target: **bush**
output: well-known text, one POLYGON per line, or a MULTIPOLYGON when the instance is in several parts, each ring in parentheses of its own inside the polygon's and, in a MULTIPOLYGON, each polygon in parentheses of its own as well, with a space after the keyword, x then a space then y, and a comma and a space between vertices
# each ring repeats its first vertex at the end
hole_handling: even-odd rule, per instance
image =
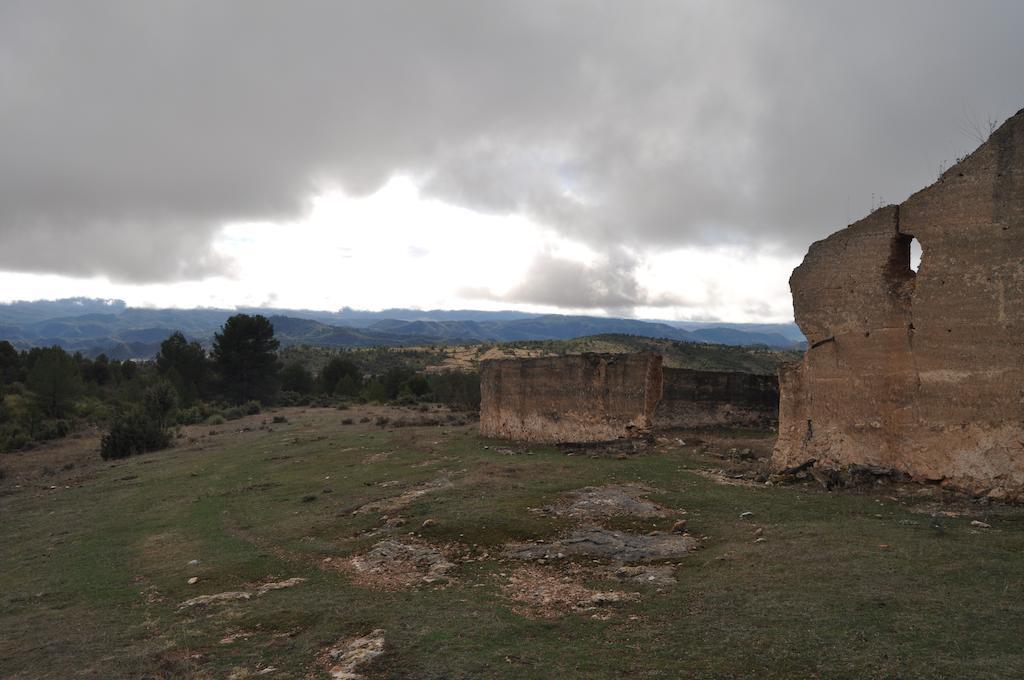
POLYGON ((20 450, 29 445, 32 441, 30 435, 19 425, 14 422, 0 428, 0 452, 6 452, 20 450))
POLYGON ((204 421, 204 414, 203 409, 198 406, 193 406, 186 409, 179 410, 177 416, 177 423, 180 425, 193 425, 201 423, 204 421))
POLYGON ((258 415, 261 411, 261 403, 258 401, 252 400, 245 403, 241 408, 245 415, 258 415))
POLYGON ((209 416, 206 420, 206 424, 211 425, 221 425, 225 423, 225 419, 224 416, 218 413, 216 413, 209 416))
POLYGON ((223 413, 223 418, 229 421, 237 420, 241 418, 244 414, 240 407, 232 407, 223 413))
POLYGON ((101 440, 101 455, 103 459, 118 459, 146 452, 167 448, 171 443, 172 439, 170 431, 162 425, 160 421, 140 409, 134 408, 115 417, 108 432, 101 440))
POLYGON ((287 423, 288 421, 287 417, 283 415, 275 415, 271 421, 275 424, 280 424, 287 423))

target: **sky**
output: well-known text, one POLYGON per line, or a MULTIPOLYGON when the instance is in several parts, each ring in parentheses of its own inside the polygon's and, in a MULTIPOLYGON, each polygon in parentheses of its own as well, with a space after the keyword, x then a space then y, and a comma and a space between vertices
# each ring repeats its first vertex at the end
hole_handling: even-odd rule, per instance
POLYGON ((866 2, 780 1, 579 2, 574 0, 309 2, 7 0, 0 4, 0 300, 82 296, 123 299, 138 306, 264 306, 321 309, 398 307, 512 309, 686 320, 785 322, 793 317, 787 277, 811 244, 885 203, 901 201, 977 145, 989 126, 1024 108, 1024 4, 1015 0, 866 2))

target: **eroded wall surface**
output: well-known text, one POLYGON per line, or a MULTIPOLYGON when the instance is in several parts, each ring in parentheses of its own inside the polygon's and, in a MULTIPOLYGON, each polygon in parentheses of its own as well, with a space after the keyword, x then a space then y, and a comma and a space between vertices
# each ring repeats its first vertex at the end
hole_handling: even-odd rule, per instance
POLYGON ((763 427, 774 425, 777 421, 779 399, 777 377, 734 372, 706 371, 665 367, 663 371, 663 394, 654 414, 654 425, 659 428, 748 427, 763 427))
POLYGON ((481 407, 480 430, 483 435, 524 441, 552 443, 605 441, 630 436, 651 427, 653 414, 661 395, 661 356, 648 353, 632 354, 589 354, 527 359, 490 360, 481 363, 481 407))
POLYGON ((790 279, 796 320, 811 344, 802 361, 780 370, 780 436, 772 459, 778 468, 816 459, 825 466, 869 464, 902 470, 925 480, 936 480, 994 496, 1020 496, 1024 490, 1024 110, 1006 122, 979 149, 899 206, 889 206, 813 245, 790 279), (916 275, 910 268, 910 242, 916 236, 924 252, 916 275))

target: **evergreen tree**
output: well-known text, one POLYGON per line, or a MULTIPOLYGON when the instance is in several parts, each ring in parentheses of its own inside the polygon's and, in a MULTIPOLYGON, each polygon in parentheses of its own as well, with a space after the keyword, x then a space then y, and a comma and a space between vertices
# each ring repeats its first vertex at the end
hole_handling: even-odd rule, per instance
POLYGON ((274 338, 273 326, 267 318, 261 315, 238 314, 229 318, 215 338, 212 355, 219 372, 225 396, 239 404, 252 400, 269 401, 277 387, 278 360, 276 353, 280 343, 274 338))

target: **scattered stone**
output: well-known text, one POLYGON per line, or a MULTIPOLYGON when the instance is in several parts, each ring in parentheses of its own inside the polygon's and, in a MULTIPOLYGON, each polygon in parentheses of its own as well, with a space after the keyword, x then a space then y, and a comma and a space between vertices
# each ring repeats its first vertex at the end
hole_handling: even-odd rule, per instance
POLYGON ((979 520, 971 520, 971 526, 979 528, 983 528, 987 529, 992 527, 990 524, 983 522, 979 520))
POLYGON ((437 525, 437 520, 430 518, 426 518, 420 526, 425 529, 437 525))
POLYGON ((673 524, 672 531, 674 533, 686 533, 688 523, 687 519, 679 519, 673 524))
POLYGON ((199 578, 197 577, 190 577, 187 581, 188 585, 194 585, 199 582, 199 578))
POLYGON ((683 557, 700 546, 697 539, 687 534, 669 534, 662 532, 652 532, 646 535, 641 535, 609 530, 601 527, 591 526, 577 529, 567 537, 549 543, 511 544, 507 547, 507 554, 514 559, 533 560, 550 559, 559 553, 574 556, 583 556, 606 559, 618 563, 629 563, 683 557))
POLYGON ((195 559, 188 561, 188 566, 191 567, 196 567, 200 565, 200 560, 196 559, 195 559))
POLYGON ((762 536, 764 532, 764 528, 762 527, 757 527, 755 530, 753 536, 758 537, 762 536))
POLYGON ((745 511, 740 514, 740 518, 743 519, 747 519, 753 516, 754 514, 753 512, 749 511, 745 511))
POLYGON ((376 629, 366 636, 341 640, 326 651, 322 657, 322 665, 327 666, 327 672, 332 680, 359 680, 365 676, 356 672, 358 667, 363 666, 367 664, 384 653, 385 639, 384 629, 376 629))
POLYGON ((757 543, 762 543, 767 541, 767 539, 763 537, 757 537, 754 542, 757 543))

